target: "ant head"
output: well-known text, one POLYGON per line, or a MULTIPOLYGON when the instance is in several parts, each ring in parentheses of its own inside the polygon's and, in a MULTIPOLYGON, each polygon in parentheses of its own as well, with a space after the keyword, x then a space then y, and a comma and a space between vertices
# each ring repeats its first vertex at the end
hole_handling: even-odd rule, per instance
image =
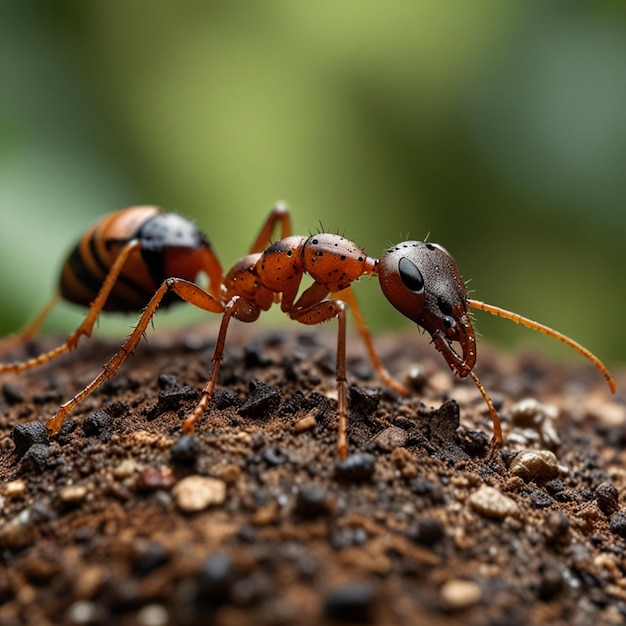
POLYGON ((404 315, 426 330, 432 337, 436 349, 441 352, 450 368, 463 378, 473 369, 476 359, 476 345, 474 333, 468 313, 467 290, 453 257, 440 245, 427 242, 407 241, 388 249, 380 259, 377 268, 382 291, 391 304, 404 315), (452 342, 459 342, 462 352, 462 357, 452 348, 452 342))

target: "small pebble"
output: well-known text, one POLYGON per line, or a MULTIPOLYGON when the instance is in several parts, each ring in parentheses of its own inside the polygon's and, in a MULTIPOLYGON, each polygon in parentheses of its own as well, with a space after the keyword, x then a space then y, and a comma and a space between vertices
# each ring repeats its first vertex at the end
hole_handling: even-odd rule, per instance
POLYGON ((317 424, 316 416, 315 412, 310 412, 302 418, 297 421, 294 425, 294 430, 297 434, 313 429, 317 424))
POLYGON ((57 460, 56 455, 51 446, 46 443, 35 443, 28 448, 22 459, 22 468, 26 470, 36 471, 41 473, 53 467, 57 464, 57 460))
POLYGON ((562 566, 556 561, 549 561, 541 565, 540 570, 540 577, 539 586, 537 591, 540 599, 545 602, 552 600, 556 596, 565 588, 565 582, 562 570, 562 566))
POLYGON ((80 626, 89 626, 89 625, 102 623, 103 617, 104 617, 103 612, 98 605, 86 600, 79 600, 72 603, 68 608, 65 614, 65 618, 68 624, 80 626))
POLYGON ((567 537, 570 527, 570 521, 566 514, 561 511, 553 511, 548 517, 546 521, 546 529, 547 539, 552 542, 557 542, 563 540, 567 537))
POLYGON ((104 410, 101 409, 85 418, 82 423, 82 430, 87 437, 98 437, 101 441, 105 442, 110 439, 113 420, 110 414, 104 410))
POLYGON ((220 478, 228 485, 232 485, 236 484, 239 479, 242 475, 242 468, 238 464, 234 463, 228 463, 220 467, 217 472, 220 478))
POLYGON ((515 515, 519 509, 517 503, 494 488, 485 485, 481 487, 470 496, 469 501, 473 509, 480 514, 486 517, 498 519, 504 519, 505 517, 515 515))
POLYGON ((595 494, 596 500, 600 509, 605 515, 610 516, 618 510, 619 506, 619 493, 617 488, 612 483, 604 482, 596 487, 595 494))
POLYGON ((277 446, 273 446, 265 449, 262 454, 263 460, 270 466, 275 467, 280 466, 287 462, 289 459, 285 451, 281 447, 277 446))
POLYGON ((150 466, 141 470, 137 478, 137 488, 145 490, 168 489, 174 484, 174 477, 172 471, 169 467, 156 467, 150 466))
POLYGON ((296 498, 295 513, 301 517, 306 518, 314 518, 328 514, 332 508, 332 504, 326 491, 322 486, 309 485, 300 487, 296 498))
POLYGON ((16 385, 10 383, 6 383, 2 385, 2 391, 5 401, 11 406, 23 402, 26 396, 25 391, 20 387, 16 385))
POLYGON ((456 579, 450 579, 440 588, 440 596, 443 606, 448 610, 453 611, 465 609, 475 605, 481 600, 481 589, 477 584, 471 581, 456 579))
POLYGON ((133 562, 133 571, 137 574, 143 576, 166 564, 170 559, 170 555, 166 547, 160 542, 156 540, 143 538, 137 538, 132 542, 133 562))
POLYGON ((234 581, 234 570, 232 562, 230 558, 224 554, 218 552, 210 555, 206 560, 197 576, 198 588, 198 592, 203 599, 210 598, 213 603, 217 601, 223 601, 227 599, 232 585, 234 581))
POLYGON ((623 538, 626 538, 626 514, 623 512, 617 512, 611 517, 609 526, 609 530, 613 533, 623 538))
POLYGON ((238 409, 238 413, 243 417, 249 417, 256 418, 267 417, 276 411, 280 403, 281 394, 278 389, 269 386, 258 380, 254 380, 249 383, 250 395, 238 409))
POLYGON ((170 449, 170 455, 173 461, 186 464, 190 464, 196 461, 201 451, 201 446, 199 438, 195 435, 181 435, 173 444, 170 449))
POLYGON ((374 590, 370 584, 358 582, 354 582, 346 585, 335 590, 326 598, 324 613, 329 618, 354 623, 370 621, 376 597, 374 590))
POLYGON ((19 458, 23 457, 30 447, 35 444, 46 444, 48 440, 48 432, 44 424, 39 422, 29 422, 31 423, 19 424, 13 427, 12 432, 12 437, 15 447, 15 451, 19 458))
POLYGON ((31 545, 35 539, 35 531, 31 513, 27 508, 0 527, 0 546, 11 549, 19 549, 31 545))
POLYGON ((558 465, 556 456, 553 452, 546 450, 526 450, 519 453, 513 460, 510 467, 511 473, 521 478, 526 482, 534 481, 540 484, 550 481, 558 476, 558 465))
POLYGON ((431 546, 440 542, 446 535, 446 530, 443 524, 437 519, 433 517, 425 517, 418 520, 409 528, 408 533, 411 538, 416 542, 425 545, 431 546))
POLYGON ((404 446, 408 437, 407 431, 397 426, 389 426, 372 437, 368 443, 373 444, 382 450, 386 451, 390 451, 404 446))
POLYGON ((69 504, 75 504, 79 503, 83 501, 87 495, 88 491, 87 487, 83 485, 69 485, 59 490, 59 497, 62 502, 69 504))
POLYGON ((153 603, 154 604, 149 604, 143 607, 137 612, 135 624, 138 626, 166 626, 169 622, 169 616, 166 608, 159 604, 153 603))
POLYGON ((139 471, 140 468, 136 461, 132 459, 125 459, 113 468, 112 472, 114 477, 119 480, 123 480, 130 477, 134 474, 139 471))
POLYGON ((188 386, 181 387, 178 385, 175 387, 166 388, 159 392, 157 406, 154 410, 158 415, 170 411, 177 411, 185 401, 196 401, 199 397, 198 391, 188 386))
POLYGON ((363 416, 369 416, 377 410, 380 403, 381 393, 381 389, 371 389, 362 387, 355 385, 351 385, 349 389, 350 410, 363 416))
POLYGON ((221 480, 214 478, 192 475, 181 480, 172 488, 172 495, 177 506, 182 512, 189 513, 201 511, 213 505, 218 505, 223 504, 226 498, 226 484, 221 480))
POLYGON ((376 456, 366 453, 355 453, 336 463, 335 468, 335 475, 340 479, 352 482, 358 482, 371 479, 374 473, 376 464, 376 456))
POLYGON ((5 484, 4 489, 4 493, 7 498, 12 499, 17 499, 21 498, 24 494, 26 490, 26 484, 23 480, 19 479, 17 480, 11 481, 5 484))

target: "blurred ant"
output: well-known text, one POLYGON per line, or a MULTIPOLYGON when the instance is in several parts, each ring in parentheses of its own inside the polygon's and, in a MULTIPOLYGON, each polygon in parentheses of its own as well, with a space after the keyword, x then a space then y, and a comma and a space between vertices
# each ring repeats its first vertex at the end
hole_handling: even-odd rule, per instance
POLYGON ((338 322, 336 366, 338 425, 338 454, 342 459, 347 455, 346 306, 351 310, 372 363, 383 382, 404 396, 409 391, 387 373, 378 357, 350 284, 364 275, 378 275, 383 294, 395 308, 430 334, 435 348, 442 354, 451 370, 461 378, 470 376, 486 402, 493 422, 493 444, 502 444, 502 428, 493 403, 473 369, 476 362, 476 340, 467 307, 480 309, 557 338, 585 356, 600 370, 614 393, 616 385, 604 364, 579 343, 548 327, 501 308, 468 298, 467 290, 453 257, 439 244, 409 240, 387 249, 380 259, 371 258, 354 243, 338 235, 326 233, 303 236, 292 235, 288 207, 278 203, 270 213, 247 255, 238 260, 226 275, 203 232, 183 217, 151 206, 132 207, 109 214, 85 233, 63 266, 58 293, 29 326, 13 339, 15 344, 32 338, 58 297, 90 308, 85 319, 61 346, 22 363, 0 365, 0 372, 17 372, 41 365, 76 347, 82 335, 90 336, 100 311, 142 311, 137 324, 118 352, 105 364, 101 373, 79 393, 62 405, 46 425, 51 436, 57 434, 67 414, 115 373, 138 344, 159 306, 167 306, 181 299, 199 308, 222 316, 208 379, 196 408, 182 421, 183 433, 193 433, 196 422, 202 417, 214 393, 231 318, 251 323, 275 303, 292 319, 311 326, 336 318, 338 322), (298 295, 303 274, 308 274, 314 282, 298 295), (203 290, 195 281, 201 272, 208 278, 208 287, 203 290), (282 232, 279 240, 269 243, 277 224, 282 232), (460 344, 461 355, 453 347, 453 342, 460 344))

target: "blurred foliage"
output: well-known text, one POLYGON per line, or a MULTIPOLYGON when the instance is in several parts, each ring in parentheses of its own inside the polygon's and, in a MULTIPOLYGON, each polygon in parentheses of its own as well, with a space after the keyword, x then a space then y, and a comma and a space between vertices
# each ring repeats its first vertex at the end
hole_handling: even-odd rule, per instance
MULTIPOLYGON (((279 198, 291 204, 295 231, 305 233, 320 228, 342 232, 377 257, 388 243, 428 236, 453 252, 476 297, 545 322, 578 339, 608 361, 623 359, 626 333, 611 326, 614 312, 624 309, 626 161, 626 4, 617 1, 569 2, 478 0, 472 3, 333 0, 249 0, 245 3, 129 0, 42 3, 14 0, 0 6, 0 215, 1 334, 20 328, 50 296, 65 254, 88 225, 104 213, 127 205, 154 203, 194 218, 208 234, 226 267, 245 253, 270 206, 279 198)), ((554 342, 509 323, 477 313, 477 326, 486 340, 554 349, 554 342)), ((389 307, 372 279, 357 286, 369 324, 376 329, 408 325, 389 307)), ((62 304, 45 327, 50 331, 72 331, 82 313, 62 304)))

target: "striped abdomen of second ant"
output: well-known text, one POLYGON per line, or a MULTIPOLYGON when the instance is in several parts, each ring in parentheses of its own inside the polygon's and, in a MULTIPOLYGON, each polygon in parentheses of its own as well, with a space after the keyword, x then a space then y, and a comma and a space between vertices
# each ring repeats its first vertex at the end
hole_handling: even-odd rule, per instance
MULTIPOLYGON (((221 268, 206 237, 194 224, 177 214, 164 212, 153 206, 139 206, 117 211, 107 216, 86 232, 69 255, 63 267, 59 284, 59 290, 62 297, 71 302, 88 307, 97 296, 120 254, 124 253, 126 257, 109 295, 102 306, 102 310, 115 311, 139 311, 147 303, 164 280, 176 276, 193 282, 201 271, 207 273, 213 286, 221 282, 221 268)), ((163 302, 165 306, 181 300, 168 294, 163 302)))

